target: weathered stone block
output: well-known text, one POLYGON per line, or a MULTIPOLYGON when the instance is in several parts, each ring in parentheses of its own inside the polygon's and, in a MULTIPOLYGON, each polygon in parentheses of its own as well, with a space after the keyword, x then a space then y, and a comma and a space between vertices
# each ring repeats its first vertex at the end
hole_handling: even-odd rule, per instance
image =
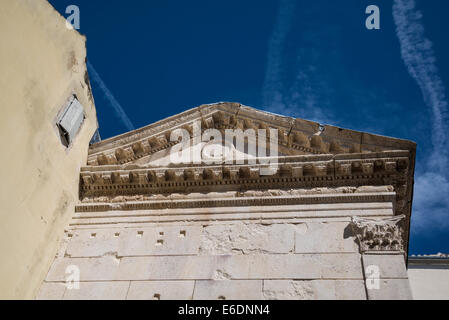
POLYGON ((237 224, 217 225, 208 226, 203 229, 201 239, 200 254, 209 255, 234 254, 252 254, 275 253, 287 253, 293 251, 294 247, 294 233, 295 229, 294 225, 288 224, 280 224, 266 225, 251 223, 252 224, 236 223, 237 224))
POLYGON ((408 279, 381 279, 379 285, 379 289, 368 289, 367 291, 369 300, 409 300, 413 299, 409 281, 408 279))
POLYGON ((79 230, 74 232, 68 243, 66 254, 71 257, 100 257, 106 255, 116 255, 120 257, 130 256, 151 255, 189 255, 198 253, 201 230, 201 226, 184 226, 171 227, 134 228, 120 229, 116 228, 79 230))
POLYGON ((41 287, 39 292, 36 298, 36 300, 61 300, 63 297, 64 293, 66 289, 66 284, 64 283, 52 283, 44 282, 41 287))
POLYGON ((360 256, 356 254, 318 254, 314 255, 292 254, 277 254, 275 255, 231 255, 209 256, 163 256, 141 257, 127 257, 119 258, 112 256, 97 258, 67 258, 55 260, 47 276, 47 281, 65 281, 66 276, 65 271, 67 266, 76 264, 80 269, 81 281, 139 280, 211 280, 234 279, 307 279, 363 279, 360 264, 360 256))
POLYGON ((346 253, 344 254, 324 254, 320 255, 321 279, 363 279, 363 275, 360 254, 352 254, 346 253))
POLYGON ((183 225, 170 227, 166 226, 153 228, 127 229, 123 231, 123 238, 119 242, 118 255, 121 257, 147 255, 192 255, 198 253, 200 240, 201 230, 201 226, 184 226, 183 225))
POLYGON ((358 248, 348 222, 325 222, 323 223, 309 223, 300 225, 296 228, 295 239, 295 253, 323 253, 336 252, 334 253, 343 252, 358 252, 358 248))
POLYGON ((129 281, 125 281, 121 282, 80 282, 80 286, 79 289, 67 289, 64 295, 64 300, 122 300, 126 299, 126 295, 130 284, 129 281))
POLYGON ((364 284, 363 280, 314 280, 314 285, 316 289, 317 295, 317 299, 322 300, 330 299, 331 300, 366 300, 366 293, 364 284))
POLYGON ((265 299, 274 300, 312 300, 316 299, 325 300, 333 300, 337 299, 346 300, 352 299, 353 300, 366 299, 365 289, 363 280, 264 280, 263 293, 265 299))
POLYGON ((191 300, 193 295, 194 287, 194 281, 132 281, 127 296, 127 300, 191 300))
POLYGON ((309 300, 316 299, 316 293, 311 280, 264 280, 263 293, 264 299, 271 300, 309 300))
POLYGON ((401 279, 406 279, 408 278, 406 269, 404 256, 401 254, 363 254, 362 257, 363 261, 363 265, 366 271, 369 266, 373 266, 378 267, 379 271, 379 277, 385 279, 394 279, 396 278, 401 279))
POLYGON ((70 234, 70 237, 67 244, 66 255, 73 257, 99 257, 109 253, 117 252, 118 246, 118 238, 114 237, 115 233, 120 232, 116 229, 90 229, 86 230, 78 230, 70 234))
POLYGON ((194 300, 240 300, 260 300, 262 297, 262 280, 223 280, 219 281, 209 280, 198 280, 195 284, 194 300))

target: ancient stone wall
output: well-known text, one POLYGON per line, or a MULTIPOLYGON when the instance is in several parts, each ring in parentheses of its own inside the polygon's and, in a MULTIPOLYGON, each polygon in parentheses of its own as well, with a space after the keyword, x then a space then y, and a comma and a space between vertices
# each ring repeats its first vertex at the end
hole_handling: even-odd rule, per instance
MULTIPOLYGON (((384 235, 383 240, 390 240, 376 247, 362 236, 364 225, 371 225, 371 218, 396 227, 396 221, 392 222, 395 194, 389 186, 366 188, 319 188, 304 190, 273 190, 265 192, 264 197, 282 205, 231 206, 236 200, 236 192, 218 192, 206 194, 172 195, 165 201, 177 201, 196 208, 97 211, 85 209, 95 203, 95 199, 86 200, 76 208, 78 212, 71 221, 64 244, 50 270, 39 294, 39 299, 279 299, 367 299, 410 298, 403 249, 400 245, 393 247, 402 237, 384 235), (379 289, 368 290, 364 266, 377 265, 380 272, 379 289), (75 265, 80 271, 80 289, 66 288, 67 269, 75 265), (201 201, 212 199, 231 202, 227 207, 201 207, 201 201), (287 205, 289 199, 302 199, 306 204, 287 205)), ((245 191, 238 198, 255 199, 261 195, 261 191, 245 191)), ((116 205, 128 201, 137 204, 132 197, 121 197, 116 205)))

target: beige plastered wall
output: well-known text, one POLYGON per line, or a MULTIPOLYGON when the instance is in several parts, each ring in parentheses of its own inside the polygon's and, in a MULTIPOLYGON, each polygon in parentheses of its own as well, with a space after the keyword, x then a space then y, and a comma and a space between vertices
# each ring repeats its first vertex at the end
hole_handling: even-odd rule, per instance
POLYGON ((1 149, 0 220, 0 299, 33 299, 53 260, 68 221, 73 213, 78 196, 80 167, 86 163, 88 144, 97 127, 96 113, 86 70, 86 39, 76 31, 67 28, 63 17, 45 0, 0 0, 0 145, 1 149), (83 106, 86 118, 72 145, 67 149, 61 143, 55 123, 57 116, 69 98, 74 93, 83 106))
POLYGON ((449 300, 449 267, 440 268, 438 267, 414 266, 408 268, 408 274, 414 299, 421 300, 435 299, 436 300, 449 300))

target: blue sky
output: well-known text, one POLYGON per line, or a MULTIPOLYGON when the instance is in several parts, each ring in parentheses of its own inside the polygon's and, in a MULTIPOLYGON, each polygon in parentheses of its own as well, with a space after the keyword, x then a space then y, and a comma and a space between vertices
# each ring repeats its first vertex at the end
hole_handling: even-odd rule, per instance
POLYGON ((299 117, 348 128, 412 140, 418 143, 415 190, 410 249, 410 254, 449 252, 449 159, 448 132, 449 44, 447 40, 446 16, 449 11, 449 2, 444 0, 424 1, 415 0, 325 1, 265 0, 159 1, 49 0, 64 17, 67 5, 76 4, 81 10, 80 32, 87 36, 89 70, 97 108, 101 135, 103 139, 140 127, 204 103, 233 101, 285 115, 299 117), (372 3, 380 8, 380 30, 367 30, 365 26, 365 8, 372 3))

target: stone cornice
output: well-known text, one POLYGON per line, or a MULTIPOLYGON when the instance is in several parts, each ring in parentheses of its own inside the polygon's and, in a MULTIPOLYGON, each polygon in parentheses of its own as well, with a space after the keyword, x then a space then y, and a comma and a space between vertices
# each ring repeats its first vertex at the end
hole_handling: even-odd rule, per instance
POLYGON ((163 193, 200 190, 206 186, 209 190, 211 186, 222 187, 228 190, 237 189, 250 189, 250 186, 257 185, 263 189, 275 188, 308 187, 334 185, 359 181, 366 185, 371 180, 381 184, 386 179, 392 178, 398 181, 403 181, 407 175, 409 166, 409 159, 405 151, 391 152, 353 155, 352 159, 347 155, 338 155, 279 157, 274 165, 275 169, 274 174, 268 176, 260 175, 260 169, 268 166, 261 164, 203 164, 191 166, 179 165, 162 168, 131 166, 84 167, 81 172, 81 190, 83 196, 89 196, 115 194, 163 193))

